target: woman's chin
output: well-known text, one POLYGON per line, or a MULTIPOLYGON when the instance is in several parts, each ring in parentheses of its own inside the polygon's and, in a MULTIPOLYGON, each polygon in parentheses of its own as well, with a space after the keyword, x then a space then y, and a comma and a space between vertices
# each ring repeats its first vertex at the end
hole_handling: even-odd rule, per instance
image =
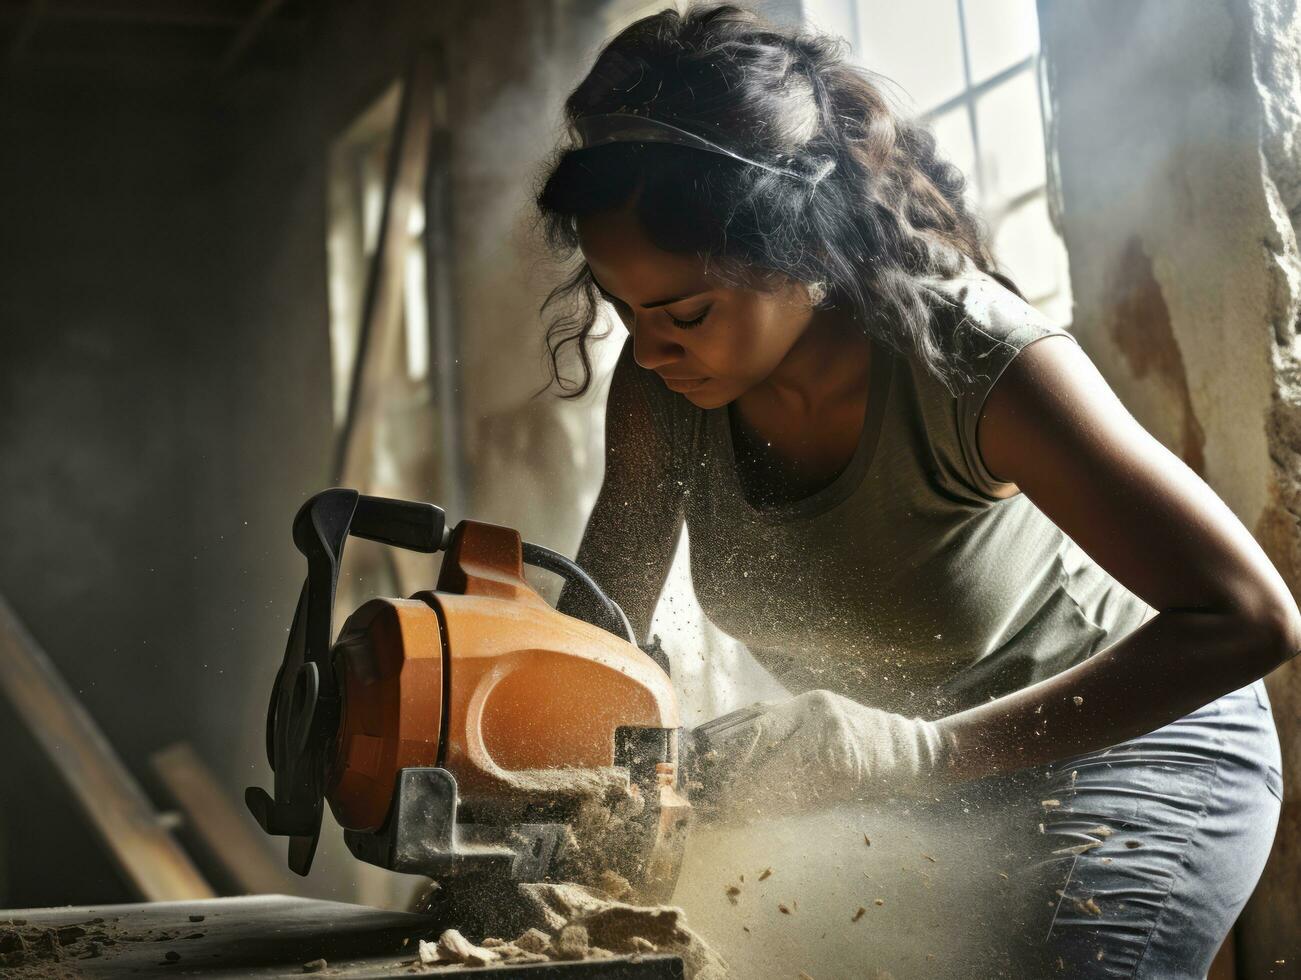
POLYGON ((698 408, 706 410, 722 407, 734 399, 735 395, 707 384, 699 389, 690 392, 682 393, 682 397, 698 408))

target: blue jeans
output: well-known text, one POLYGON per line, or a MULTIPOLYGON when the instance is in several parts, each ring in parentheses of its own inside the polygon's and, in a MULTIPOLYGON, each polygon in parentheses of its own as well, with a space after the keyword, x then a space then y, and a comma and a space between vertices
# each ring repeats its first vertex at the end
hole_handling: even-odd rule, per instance
POLYGON ((985 782, 988 790, 1024 813, 1026 845, 1010 881, 1025 901, 1009 964, 1017 977, 1125 978, 1129 980, 1200 980, 1257 883, 1271 849, 1282 802, 1280 747, 1264 684, 1260 681, 1222 697, 1153 733, 1060 763, 985 782))

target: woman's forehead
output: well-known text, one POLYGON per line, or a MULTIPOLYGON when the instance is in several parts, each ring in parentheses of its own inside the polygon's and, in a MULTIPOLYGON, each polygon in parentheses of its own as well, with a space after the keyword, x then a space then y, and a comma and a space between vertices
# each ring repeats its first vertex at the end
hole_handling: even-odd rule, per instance
POLYGON ((579 244, 589 267, 601 286, 625 302, 635 305, 655 303, 669 297, 693 295, 720 286, 707 275, 705 262, 696 255, 669 252, 659 248, 647 238, 635 215, 626 209, 589 215, 578 219, 579 244))

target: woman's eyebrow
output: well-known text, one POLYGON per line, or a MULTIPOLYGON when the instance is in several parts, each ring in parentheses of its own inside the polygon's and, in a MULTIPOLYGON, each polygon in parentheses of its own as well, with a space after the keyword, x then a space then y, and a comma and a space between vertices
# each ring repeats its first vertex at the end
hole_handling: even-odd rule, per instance
MULTIPOLYGON (((642 304, 642 308, 647 309, 651 309, 665 306, 711 291, 709 290, 703 290, 697 293, 692 293, 658 300, 650 303, 642 304)), ((594 283, 603 295, 616 299, 619 299, 606 289, 589 269, 589 275, 591 275, 594 283)))

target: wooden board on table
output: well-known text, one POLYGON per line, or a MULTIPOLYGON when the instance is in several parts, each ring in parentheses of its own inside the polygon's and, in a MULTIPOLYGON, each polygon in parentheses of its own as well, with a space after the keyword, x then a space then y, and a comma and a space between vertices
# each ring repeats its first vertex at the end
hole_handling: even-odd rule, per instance
MULTIPOLYGON (((0 943, 7 943, 5 929, 32 938, 48 929, 67 940, 57 945, 59 958, 33 959, 23 967, 61 967, 86 978, 185 974, 215 980, 228 977, 274 978, 305 975, 304 965, 323 958, 328 964, 322 975, 360 980, 411 976, 420 938, 435 939, 429 918, 412 913, 394 912, 343 903, 276 895, 177 902, 19 910, 0 913, 0 943)), ((564 963, 474 968, 467 972, 480 980, 568 980, 680 980, 684 975, 681 959, 669 955, 564 963)), ((467 968, 451 967, 445 972, 466 976, 467 968)), ((440 970, 417 970, 422 975, 440 975, 440 970)))

